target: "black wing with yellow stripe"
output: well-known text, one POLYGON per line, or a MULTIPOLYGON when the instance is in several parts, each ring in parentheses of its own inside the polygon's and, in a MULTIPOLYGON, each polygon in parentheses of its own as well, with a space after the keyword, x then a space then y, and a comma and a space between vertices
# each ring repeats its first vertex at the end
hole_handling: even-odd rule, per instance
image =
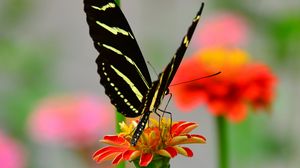
POLYGON ((180 45, 170 62, 159 76, 160 76, 161 74, 163 79, 161 81, 163 82, 161 90, 167 90, 172 81, 179 67, 187 48, 191 40, 196 27, 199 21, 204 7, 204 3, 202 3, 200 8, 187 32, 188 33, 184 36, 180 45))
POLYGON ((168 65, 166 67, 163 72, 160 73, 159 76, 158 80, 157 80, 152 83, 152 86, 147 93, 142 102, 143 106, 140 109, 142 115, 143 113, 143 115, 140 121, 137 126, 136 130, 133 135, 131 142, 132 145, 136 145, 136 144, 144 129, 146 125, 149 118, 150 113, 158 108, 167 91, 169 86, 173 79, 175 74, 178 69, 187 48, 189 44, 196 27, 199 21, 204 6, 203 2, 191 25, 188 30, 175 54, 168 65))
POLYGON ((144 59, 133 34, 125 17, 119 8, 113 0, 84 0, 84 9, 87 16, 87 20, 90 30, 90 35, 94 41, 94 45, 100 54, 99 55, 96 60, 98 67, 98 72, 101 78, 100 82, 105 87, 105 92, 110 98, 112 103, 120 113, 127 117, 135 117, 143 115, 133 135, 131 142, 132 145, 136 145, 139 138, 142 133, 149 118, 150 113, 157 110, 168 89, 169 86, 173 79, 191 39, 203 9, 204 4, 202 3, 201 7, 183 39, 180 46, 171 60, 171 61, 159 75, 158 80, 152 82, 144 59))
POLYGON ((90 34, 94 42, 94 46, 98 51, 100 53, 96 61, 98 68, 98 72, 101 78, 100 82, 104 86, 106 94, 110 97, 112 103, 120 113, 127 117, 135 117, 142 114, 137 110, 141 105, 143 97, 151 85, 151 79, 144 59, 133 34, 127 21, 120 9, 113 0, 84 0, 84 7, 87 17, 87 22, 89 26, 90 34))

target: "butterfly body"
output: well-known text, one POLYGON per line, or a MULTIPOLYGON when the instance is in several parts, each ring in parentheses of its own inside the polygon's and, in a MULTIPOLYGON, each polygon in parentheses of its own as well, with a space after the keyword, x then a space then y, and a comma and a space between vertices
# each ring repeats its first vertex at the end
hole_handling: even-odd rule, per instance
POLYGON ((131 145, 135 145, 143 131, 151 113, 156 111, 164 97, 168 92, 168 88, 180 64, 200 17, 203 7, 203 3, 182 41, 180 46, 165 69, 158 75, 158 79, 152 82, 151 78, 144 59, 128 23, 123 13, 113 0, 84 0, 84 9, 87 15, 87 22, 89 26, 90 34, 94 42, 94 46, 98 50, 99 54, 96 60, 98 67, 98 73, 100 76, 100 83, 104 86, 106 95, 110 98, 112 104, 116 107, 118 111, 126 117, 137 117, 142 115, 141 119, 132 137, 131 145))

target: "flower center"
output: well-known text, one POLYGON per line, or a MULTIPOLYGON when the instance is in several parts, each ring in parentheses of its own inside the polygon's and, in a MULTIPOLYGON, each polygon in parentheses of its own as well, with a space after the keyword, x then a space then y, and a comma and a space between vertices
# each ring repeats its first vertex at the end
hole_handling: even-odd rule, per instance
POLYGON ((225 48, 219 47, 221 48, 209 48, 201 50, 200 53, 198 53, 200 61, 204 64, 210 66, 212 66, 212 68, 219 68, 223 66, 233 67, 237 67, 241 66, 245 64, 249 61, 249 57, 247 53, 239 49, 235 48, 225 48))

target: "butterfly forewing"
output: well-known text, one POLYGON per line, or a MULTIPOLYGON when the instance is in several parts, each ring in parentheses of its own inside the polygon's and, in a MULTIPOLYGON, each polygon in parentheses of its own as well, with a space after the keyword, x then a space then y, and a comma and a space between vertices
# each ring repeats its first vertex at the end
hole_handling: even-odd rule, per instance
POLYGON ((167 89, 172 81, 178 69, 183 57, 190 42, 196 27, 200 19, 201 15, 204 5, 204 3, 202 3, 200 8, 187 32, 187 33, 183 38, 181 44, 177 50, 170 63, 168 64, 163 72, 163 77, 162 82, 166 83, 165 84, 161 84, 167 88, 161 88, 163 89, 167 89))
POLYGON ((204 6, 204 2, 202 4, 199 11, 193 21, 182 41, 180 46, 173 57, 171 61, 166 67, 163 72, 159 74, 159 76, 158 80, 154 81, 152 84, 152 86, 147 93, 142 102, 143 106, 140 110, 143 115, 141 120, 137 126, 136 130, 133 135, 131 141, 131 145, 135 146, 143 130, 144 129, 150 114, 148 111, 155 111, 159 106, 161 102, 161 101, 165 95, 168 88, 180 64, 182 59, 191 39, 198 22, 204 6))
POLYGON ((100 54, 99 55, 96 60, 98 67, 98 72, 101 78, 100 82, 105 87, 105 92, 111 100, 111 102, 117 109, 121 113, 127 117, 135 117, 143 115, 132 137, 131 144, 135 146, 145 127, 151 112, 155 112, 159 106, 179 66, 193 34, 200 17, 203 7, 203 3, 192 24, 189 28, 187 33, 184 37, 180 46, 173 57, 171 61, 166 67, 163 72, 159 74, 158 80, 152 82, 144 59, 133 34, 125 17, 118 6, 115 4, 114 0, 84 0, 84 9, 87 15, 87 20, 90 30, 90 35, 94 41, 94 45, 100 54))
POLYGON ((87 15, 87 20, 90 30, 90 34, 94 42, 94 46, 98 51, 100 53, 96 61, 101 79, 101 83, 105 88, 106 94, 110 97, 111 101, 116 107, 118 111, 128 117, 135 117, 141 115, 137 109, 141 106, 141 102, 143 97, 151 85, 151 79, 144 59, 133 34, 125 17, 118 6, 117 6, 113 0, 84 0, 84 9, 87 15))

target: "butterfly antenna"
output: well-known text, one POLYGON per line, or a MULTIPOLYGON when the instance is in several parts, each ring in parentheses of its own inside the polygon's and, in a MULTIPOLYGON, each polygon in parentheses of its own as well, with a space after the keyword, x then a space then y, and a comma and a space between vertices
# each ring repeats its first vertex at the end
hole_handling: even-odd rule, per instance
POLYGON ((152 65, 148 60, 147 62, 156 75, 158 76, 158 74, 154 67, 152 65))
POLYGON ((182 84, 193 82, 201 79, 208 78, 215 76, 221 73, 222 72, 217 72, 217 73, 210 75, 202 77, 187 81, 181 82, 171 85, 170 86, 170 87, 182 84))

